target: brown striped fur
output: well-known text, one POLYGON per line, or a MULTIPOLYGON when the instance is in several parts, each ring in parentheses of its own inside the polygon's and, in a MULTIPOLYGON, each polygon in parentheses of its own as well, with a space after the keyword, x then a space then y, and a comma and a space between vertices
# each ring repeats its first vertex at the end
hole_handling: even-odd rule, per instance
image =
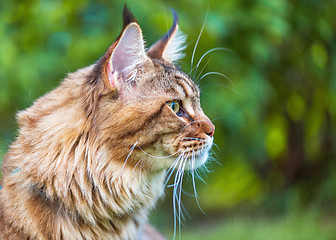
MULTIPOLYGON (((119 42, 120 36, 97 63, 69 74, 59 87, 40 98, 29 108, 18 113, 19 135, 4 158, 2 169, 3 173, 2 186, 0 193, 0 239, 8 240, 37 239, 161 239, 152 229, 145 227, 148 213, 163 193, 163 185, 166 171, 181 152, 201 151, 206 143, 197 139, 212 139, 214 127, 208 118, 204 115, 199 103, 200 91, 191 79, 171 62, 155 54, 146 53, 149 57, 141 66, 136 76, 137 82, 123 89, 120 84, 115 86, 111 81, 108 68, 111 55, 119 42), (165 103, 174 100, 182 100, 184 112, 178 117, 165 103), (166 158, 158 158, 149 156, 171 156, 166 158)), ((127 8, 124 13, 124 31, 131 24, 137 24, 127 8)), ((163 51, 154 48, 153 53, 163 51)), ((203 158, 198 166, 205 162, 203 158)))

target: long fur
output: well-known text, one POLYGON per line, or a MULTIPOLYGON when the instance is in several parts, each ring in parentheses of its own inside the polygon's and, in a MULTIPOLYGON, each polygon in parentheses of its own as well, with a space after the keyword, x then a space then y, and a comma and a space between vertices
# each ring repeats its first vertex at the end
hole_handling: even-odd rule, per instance
POLYGON ((172 9, 173 17, 173 24, 169 31, 158 41, 149 48, 148 53, 150 57, 155 58, 161 58, 168 62, 175 63, 182 59, 184 56, 183 50, 186 48, 186 35, 185 35, 180 31, 178 23, 179 19, 177 13, 173 10, 172 9))
MULTIPOLYGON (((121 75, 114 79, 124 84, 110 85, 109 60, 120 39, 118 38, 99 61, 95 64, 68 75, 61 85, 36 101, 31 107, 18 113, 19 134, 16 140, 11 146, 3 162, 3 170, 2 188, 0 192, 0 239, 12 240, 35 239, 145 239, 152 230, 146 226, 148 213, 163 194, 165 175, 168 168, 175 165, 177 160, 183 153, 183 166, 194 168, 204 164, 211 146, 214 127, 210 120, 204 115, 199 103, 199 89, 189 77, 161 57, 156 58, 152 57, 141 66, 141 71, 135 71, 139 80, 135 85, 123 80, 121 75), (179 117, 165 103, 179 98, 185 105, 180 107, 184 112, 179 117)), ((129 16, 127 24, 136 24, 129 16)))

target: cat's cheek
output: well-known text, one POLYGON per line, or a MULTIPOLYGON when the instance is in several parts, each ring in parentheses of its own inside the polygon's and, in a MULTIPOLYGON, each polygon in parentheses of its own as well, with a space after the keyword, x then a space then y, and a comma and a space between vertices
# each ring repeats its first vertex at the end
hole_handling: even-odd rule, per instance
POLYGON ((167 158, 159 160, 159 162, 157 164, 159 170, 168 169, 173 165, 176 160, 176 157, 171 157, 167 158))
POLYGON ((173 135, 169 135, 162 137, 161 141, 160 142, 160 146, 162 150, 166 155, 170 155, 175 154, 178 152, 178 147, 179 149, 177 142, 176 144, 176 139, 175 134, 173 135))

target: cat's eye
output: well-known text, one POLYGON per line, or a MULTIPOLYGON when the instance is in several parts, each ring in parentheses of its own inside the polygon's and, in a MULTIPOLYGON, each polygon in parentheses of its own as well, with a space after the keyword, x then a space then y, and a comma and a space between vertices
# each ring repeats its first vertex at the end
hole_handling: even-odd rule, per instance
POLYGON ((178 115, 181 105, 180 107, 180 102, 176 100, 172 101, 170 101, 165 104, 169 105, 167 106, 172 109, 174 113, 178 115))

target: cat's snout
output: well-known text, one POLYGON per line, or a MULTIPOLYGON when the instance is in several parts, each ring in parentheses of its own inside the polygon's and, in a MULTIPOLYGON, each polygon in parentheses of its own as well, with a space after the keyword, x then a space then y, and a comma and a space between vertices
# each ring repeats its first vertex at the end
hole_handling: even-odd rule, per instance
POLYGON ((213 137, 215 131, 215 127, 214 125, 208 117, 206 117, 202 122, 201 127, 202 129, 208 136, 213 137))
POLYGON ((212 123, 213 128, 211 128, 211 129, 209 132, 205 133, 211 137, 213 137, 215 131, 215 127, 212 123))

